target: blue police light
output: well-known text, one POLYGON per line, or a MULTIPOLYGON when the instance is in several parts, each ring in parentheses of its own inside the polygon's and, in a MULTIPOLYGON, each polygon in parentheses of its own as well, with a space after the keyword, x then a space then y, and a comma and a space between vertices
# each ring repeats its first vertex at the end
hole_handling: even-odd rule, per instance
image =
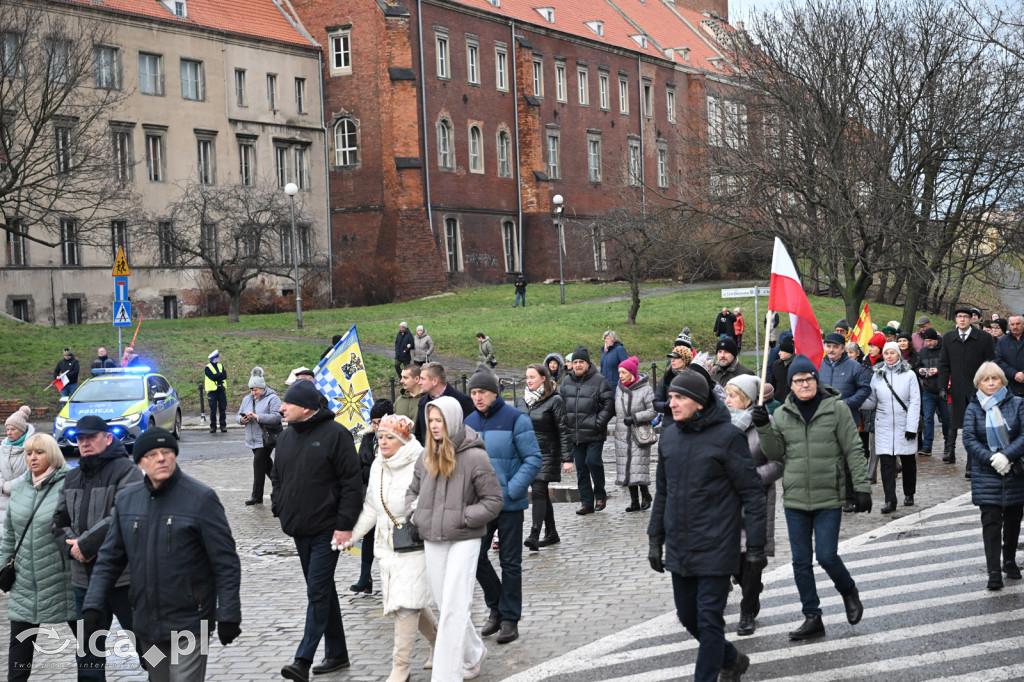
POLYGON ((65 435, 67 439, 70 443, 77 444, 77 431, 74 429, 70 429, 66 431, 65 435))
POLYGON ((146 374, 152 371, 151 367, 147 366, 134 366, 132 367, 102 368, 95 368, 91 369, 91 374, 96 375, 123 375, 127 374, 136 375, 146 374))
POLYGON ((118 437, 122 436, 125 432, 125 430, 119 426, 115 426, 110 428, 110 433, 118 437))

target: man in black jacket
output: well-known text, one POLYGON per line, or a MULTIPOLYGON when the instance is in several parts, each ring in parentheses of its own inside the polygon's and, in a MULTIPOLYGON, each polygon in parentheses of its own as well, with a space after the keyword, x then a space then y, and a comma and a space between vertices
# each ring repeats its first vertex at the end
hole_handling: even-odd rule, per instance
POLYGON ((744 434, 732 424, 728 409, 713 395, 705 378, 692 370, 684 370, 672 381, 670 405, 676 423, 664 429, 659 441, 655 500, 648 529, 650 566, 658 572, 670 571, 677 614, 687 631, 700 642, 694 673, 695 682, 739 680, 749 665, 749 659, 724 638, 724 614, 732 575, 740 572, 741 560, 760 571, 767 563, 764 547, 766 539, 766 508, 765 497, 744 434), (745 527, 747 551, 741 558, 740 530, 745 527))
POLYGON ((565 405, 567 420, 574 446, 573 455, 581 506, 575 513, 583 516, 606 508, 605 476, 602 451, 607 435, 607 426, 614 414, 614 393, 607 380, 592 365, 588 350, 583 346, 577 346, 572 355, 572 370, 562 382, 559 391, 565 405))
MULTIPOLYGON (((72 581, 78 619, 83 617, 83 605, 97 556, 111 523, 115 496, 121 490, 144 479, 142 472, 129 458, 124 446, 109 433, 107 423, 100 417, 88 414, 77 423, 77 439, 81 456, 79 466, 69 472, 60 491, 52 522, 52 529, 57 545, 71 564, 72 581)), ((117 579, 102 607, 101 629, 108 630, 115 614, 124 631, 132 630, 132 613, 129 596, 130 573, 126 569, 117 579)), ((105 680, 105 658, 94 655, 87 646, 84 656, 77 656, 79 664, 79 680, 105 680)), ((95 646, 97 653, 105 648, 105 637, 100 637, 95 646)))
POLYGON ((1006 376, 1010 392, 1017 396, 1024 396, 1024 318, 1020 315, 1011 315, 1008 321, 1009 333, 998 339, 995 345, 995 353, 996 361, 1006 376))
POLYGON ((143 483, 129 486, 118 495, 107 533, 98 555, 83 606, 84 633, 90 637, 103 629, 104 611, 111 593, 126 567, 131 567, 132 625, 138 652, 147 662, 151 680, 202 680, 205 676, 209 638, 215 622, 221 644, 228 645, 241 633, 240 563, 225 512, 214 490, 177 468, 178 443, 171 432, 153 426, 137 438, 132 456, 146 474, 143 483))
POLYGON ((400 378, 402 369, 410 364, 411 360, 411 353, 415 343, 413 336, 409 330, 406 322, 401 322, 396 336, 394 348, 395 366, 396 373, 400 378))
POLYGON ((272 472, 272 514, 280 520, 282 530, 294 539, 307 587, 307 609, 304 635, 296 651, 294 662, 284 667, 280 673, 287 679, 306 682, 321 639, 325 640, 325 657, 311 672, 318 674, 348 668, 350 664, 334 576, 339 554, 337 550, 349 540, 363 503, 361 469, 352 434, 334 419, 335 415, 330 410, 320 407, 320 393, 312 382, 297 381, 286 391, 280 411, 289 425, 278 438, 276 459, 272 472))
MULTIPOLYGON (((971 324, 973 308, 961 307, 955 310, 956 328, 943 335, 939 367, 937 375, 941 401, 951 396, 951 414, 943 461, 949 463, 955 463, 955 448, 958 429, 962 428, 966 408, 975 393, 973 381, 975 373, 982 363, 996 359, 992 337, 982 332, 971 324)), ((970 465, 968 461, 965 477, 970 478, 970 465)))
POLYGON ((54 371, 54 380, 66 372, 66 380, 63 387, 60 391, 61 396, 71 396, 77 388, 80 370, 80 363, 74 356, 70 348, 65 348, 63 351, 63 358, 58 362, 54 371))
POLYGON ((938 414, 944 442, 948 440, 949 406, 945 400, 940 398, 941 387, 938 382, 938 368, 941 357, 940 338, 936 330, 929 326, 920 332, 923 344, 916 356, 914 368, 920 378, 922 390, 923 427, 921 448, 917 455, 931 456, 935 429, 935 415, 938 414))
POLYGON ((727 307, 723 307, 720 314, 716 317, 716 321, 714 325, 713 331, 716 341, 724 335, 732 337, 734 333, 734 325, 736 320, 735 316, 731 313, 727 307))
POLYGON ((97 349, 97 358, 92 361, 91 365, 91 369, 99 369, 116 368, 117 365, 113 359, 108 356, 107 351, 103 346, 97 349))
POLYGON ((439 397, 446 396, 455 398, 462 408, 464 418, 475 412, 475 407, 470 397, 448 384, 446 372, 443 366, 436 362, 429 362, 420 367, 419 384, 422 394, 418 403, 416 421, 415 437, 421 444, 425 445, 426 429, 426 419, 424 415, 427 403, 439 397))

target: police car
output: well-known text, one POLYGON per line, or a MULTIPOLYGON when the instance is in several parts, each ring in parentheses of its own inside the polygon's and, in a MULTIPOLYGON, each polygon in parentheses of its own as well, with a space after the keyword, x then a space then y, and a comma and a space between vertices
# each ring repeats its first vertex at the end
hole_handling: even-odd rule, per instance
POLYGON ((105 420, 111 433, 124 444, 130 452, 137 437, 149 427, 160 426, 173 432, 176 438, 181 437, 182 412, 178 396, 165 377, 152 371, 150 367, 93 369, 91 378, 81 384, 70 398, 60 399, 65 403, 54 423, 53 436, 65 454, 71 454, 77 447, 76 427, 79 420, 86 415, 97 415, 105 420))

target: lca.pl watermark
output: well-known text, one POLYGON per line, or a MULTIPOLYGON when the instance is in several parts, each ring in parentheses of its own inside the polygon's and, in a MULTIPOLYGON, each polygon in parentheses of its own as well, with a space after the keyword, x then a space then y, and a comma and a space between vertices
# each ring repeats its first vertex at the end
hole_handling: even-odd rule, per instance
MULTIPOLYGON (((131 659, 137 654, 149 665, 154 667, 168 657, 155 643, 145 652, 137 652, 137 642, 134 633, 120 629, 116 631, 98 630, 86 639, 82 620, 77 620, 75 637, 69 635, 61 636, 54 627, 40 627, 30 628, 18 634, 16 638, 20 643, 35 635, 33 647, 36 652, 46 655, 58 655, 71 649, 80 657, 90 654, 98 658, 131 659), (106 637, 106 647, 100 649, 98 639, 106 637)), ((189 631, 174 631, 170 632, 169 651, 171 665, 176 665, 182 657, 190 656, 198 650, 203 656, 208 654, 210 635, 208 620, 200 620, 200 634, 189 631)))

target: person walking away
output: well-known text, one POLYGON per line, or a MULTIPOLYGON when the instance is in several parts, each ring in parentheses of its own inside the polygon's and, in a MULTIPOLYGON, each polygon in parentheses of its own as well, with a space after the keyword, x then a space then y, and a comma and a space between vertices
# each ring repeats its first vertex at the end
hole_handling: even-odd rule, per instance
POLYGON ((334 575, 338 558, 337 549, 348 541, 362 505, 362 478, 358 456, 351 433, 334 419, 334 412, 320 406, 320 393, 312 382, 296 381, 285 393, 281 409, 288 426, 278 438, 276 460, 272 472, 272 514, 279 519, 283 532, 294 539, 307 589, 307 606, 304 633, 295 653, 294 662, 282 668, 281 675, 287 679, 306 682, 321 639, 325 642, 324 660, 311 669, 315 675, 348 668, 350 664, 334 575))
POLYGON ((699 643, 694 675, 695 682, 738 681, 749 666, 749 658, 725 639, 723 613, 731 587, 731 578, 741 561, 741 529, 745 529, 748 544, 745 560, 761 570, 768 563, 764 551, 766 523, 765 498, 744 435, 731 423, 728 409, 715 397, 704 377, 690 369, 681 372, 670 385, 674 423, 663 430, 659 441, 655 499, 648 528, 649 544, 648 560, 653 571, 670 571, 677 616, 685 628, 699 643))
POLYGON ((206 678, 207 647, 199 645, 216 630, 222 645, 229 645, 241 634, 240 562, 224 509, 213 489, 181 471, 177 464, 178 444, 172 433, 159 427, 150 427, 136 440, 132 456, 146 476, 141 484, 130 485, 118 494, 105 539, 99 551, 83 605, 83 630, 88 638, 104 629, 104 606, 126 568, 131 570, 132 626, 140 658, 146 658, 150 682, 174 681, 200 681, 206 678))
POLYGON ((560 540, 556 527, 553 502, 549 498, 549 483, 560 482, 563 469, 567 474, 572 472, 573 446, 566 416, 565 406, 547 367, 542 364, 531 364, 526 367, 526 383, 519 407, 529 416, 542 456, 542 464, 531 485, 530 492, 532 519, 530 534, 523 545, 532 551, 537 551, 542 547, 558 544, 560 540), (543 527, 544 535, 539 537, 543 527))
POLYGON ((253 451, 253 483, 250 497, 244 502, 247 506, 263 504, 265 485, 265 479, 269 479, 273 465, 272 455, 276 442, 276 436, 282 431, 280 410, 281 400, 274 390, 266 385, 263 368, 255 366, 251 371, 249 386, 250 394, 243 399, 237 414, 237 421, 245 427, 245 445, 253 451))
POLYGON ((486 365, 492 368, 498 364, 494 354, 493 344, 490 338, 481 332, 476 335, 479 351, 477 361, 478 365, 486 365))
POLYGON ((220 417, 220 431, 226 433, 227 429, 226 422, 226 411, 227 407, 226 390, 227 373, 221 361, 219 350, 214 350, 208 357, 209 361, 204 370, 204 390, 207 396, 210 415, 210 433, 215 433, 217 429, 217 413, 220 417))
POLYGON ((61 397, 70 397, 77 388, 80 371, 80 364, 73 354, 70 348, 63 348, 63 358, 57 364, 54 371, 54 380, 66 373, 66 379, 63 386, 60 390, 61 397))
MULTIPOLYGON (((957 432, 962 426, 967 406, 974 393, 972 382, 975 374, 983 362, 995 361, 995 349, 991 337, 984 334, 971 324, 974 310, 968 307, 958 307, 955 312, 956 327, 943 335, 939 365, 938 382, 940 389, 939 400, 950 399, 950 423, 943 462, 954 464, 956 460, 955 451, 957 432)), ((968 466, 964 476, 970 478, 972 471, 968 466)))
POLYGON ((453 397, 462 406, 464 417, 468 417, 475 409, 473 402, 469 396, 456 389, 448 383, 445 369, 440 363, 430 362, 423 366, 420 371, 419 383, 422 393, 417 406, 416 431, 417 440, 422 444, 426 444, 426 424, 425 409, 427 404, 438 397, 444 396, 453 397))
MULTIPOLYGON (((394 414, 393 404, 388 399, 378 399, 371 408, 369 428, 362 437, 358 451, 363 484, 364 510, 373 465, 380 453, 378 431, 380 423, 385 416, 394 414)), ((360 559, 360 576, 356 583, 349 587, 350 591, 357 593, 373 594, 372 567, 375 556, 375 531, 371 525, 365 533, 360 559)))
POLYGON ((614 392, 619 380, 618 371, 619 365, 629 357, 616 332, 609 330, 604 333, 600 365, 600 372, 614 392))
POLYGON ((469 381, 470 394, 475 406, 474 413, 465 418, 465 425, 480 435, 502 487, 503 507, 497 517, 489 523, 482 539, 476 576, 483 590, 486 603, 490 610, 488 619, 481 632, 484 637, 497 634, 497 644, 510 643, 519 637, 518 625, 522 615, 522 539, 524 512, 528 505, 528 491, 542 464, 541 450, 529 417, 502 399, 496 375, 488 367, 480 366, 469 381), (495 531, 499 536, 500 579, 487 556, 495 531))
POLYGON ((0 444, 0 528, 3 522, 13 489, 18 480, 25 474, 28 469, 24 451, 25 442, 35 434, 35 428, 27 421, 31 415, 31 408, 26 405, 20 407, 6 419, 5 426, 6 436, 0 444))
POLYGON ((399 326, 394 345, 395 371, 400 378, 402 369, 410 364, 412 357, 412 350, 415 344, 415 340, 409 331, 407 323, 403 321, 399 326))
POLYGON ((1015 580, 1021 579, 1021 572, 1016 560, 1021 521, 1024 514, 1024 477, 1011 472, 1014 465, 1019 469, 1024 450, 1024 398, 1012 394, 1007 387, 1007 377, 996 363, 986 361, 976 372, 974 383, 977 389, 965 414, 963 440, 972 470, 971 484, 973 505, 980 507, 983 539, 988 575, 987 589, 995 591, 1003 587, 1002 575, 1015 580))
MULTIPOLYGON (((783 475, 784 465, 782 461, 769 461, 762 452, 756 429, 752 422, 752 409, 761 392, 761 382, 758 377, 745 375, 733 379, 725 388, 727 397, 725 404, 729 410, 731 422, 744 434, 765 499, 766 521, 764 552, 766 557, 772 557, 776 554, 774 533, 775 523, 776 481, 783 475)), ((736 634, 743 636, 753 635, 756 629, 756 621, 760 608, 760 594, 763 590, 762 575, 763 568, 746 561, 747 542, 745 531, 741 537, 741 560, 737 582, 741 586, 740 619, 736 634)), ((765 407, 769 403, 766 386, 765 407)))
POLYGON ((424 326, 420 325, 416 329, 416 333, 414 337, 414 345, 411 354, 412 364, 419 367, 430 361, 434 350, 434 343, 429 335, 425 331, 424 326))
POLYGON ((456 682, 477 677, 488 652, 471 620, 475 574, 483 537, 490 522, 497 517, 502 508, 503 492, 481 437, 471 428, 464 425, 461 405, 453 397, 441 396, 428 405, 425 420, 429 428, 424 454, 416 461, 412 480, 406 492, 406 508, 424 543, 427 577, 439 614, 431 681, 436 682, 456 682))
POLYGON ((885 503, 881 510, 883 514, 892 513, 897 508, 896 485, 896 456, 901 460, 904 498, 904 506, 914 506, 915 500, 917 471, 916 464, 917 439, 920 428, 921 401, 919 384, 909 364, 902 357, 898 344, 889 341, 883 348, 883 362, 876 364, 871 377, 871 395, 864 405, 871 405, 874 410, 875 448, 881 464, 881 472, 885 503))
MULTIPOLYGON (((80 458, 79 467, 70 469, 59 492, 51 527, 56 544, 70 565, 77 619, 83 618, 83 606, 97 557, 111 523, 115 498, 124 489, 143 480, 142 471, 132 463, 123 444, 109 432, 107 422, 95 415, 87 415, 77 423, 77 436, 80 458)), ((126 569, 116 580, 100 610, 102 614, 100 625, 103 630, 109 629, 115 614, 122 629, 131 632, 133 624, 130 590, 130 574, 126 569)), ((76 655, 79 665, 79 681, 94 680, 101 682, 105 679, 105 657, 97 654, 105 650, 105 637, 99 637, 92 647, 86 646, 84 655, 76 655)))
POLYGON ((835 389, 819 383, 817 370, 807 356, 796 355, 789 371, 791 394, 770 419, 765 405, 754 406, 752 415, 763 453, 771 461, 785 460, 783 479, 783 503, 790 541, 794 578, 800 597, 804 622, 788 634, 791 640, 811 639, 826 634, 812 566, 815 557, 842 596, 848 622, 854 625, 861 620, 863 609, 856 584, 838 553, 838 542, 842 513, 844 481, 847 467, 854 479, 858 512, 871 512, 871 496, 861 442, 849 408, 841 402, 835 389))
POLYGON ((633 512, 650 509, 652 500, 649 490, 650 482, 650 460, 651 444, 643 445, 637 442, 634 430, 641 425, 650 425, 657 413, 654 407, 654 392, 650 385, 648 374, 639 371, 639 359, 635 356, 625 359, 618 368, 619 378, 615 400, 616 417, 615 442, 616 466, 616 485, 627 487, 631 501, 624 511, 633 512))
POLYGON ((574 462, 581 505, 576 511, 576 515, 586 515, 605 509, 607 498, 603 458, 603 448, 606 438, 608 423, 614 414, 614 395, 610 385, 591 363, 588 350, 583 346, 578 346, 572 353, 572 371, 562 381, 559 392, 565 404, 567 420, 572 437, 574 462))
POLYGON ((422 368, 414 363, 402 370, 400 381, 401 387, 399 393, 394 402, 394 413, 406 416, 416 425, 418 410, 418 404, 422 394, 419 378, 422 368))
POLYGON ((733 326, 734 331, 733 336, 738 350, 742 350, 742 338, 745 327, 745 322, 742 316, 741 310, 738 306, 733 312, 735 319, 733 326))
POLYGON ((523 274, 519 273, 514 281, 515 293, 515 302, 514 307, 519 307, 520 302, 522 303, 522 307, 526 308, 526 292, 527 282, 523 274))
MULTIPOLYGON (((383 595, 383 612, 394 620, 394 638, 392 671, 386 682, 405 682, 410 679, 410 667, 417 630, 425 636, 433 651, 437 633, 437 620, 431 608, 431 599, 423 546, 414 551, 395 547, 395 530, 409 524, 406 506, 406 493, 412 481, 416 463, 425 449, 413 436, 414 423, 409 417, 389 413, 378 418, 375 440, 379 447, 379 457, 374 458, 369 474, 367 492, 360 515, 354 527, 348 547, 362 538, 364 555, 369 542, 375 545, 373 553, 379 560, 383 595)), ((432 655, 423 668, 432 669, 432 655)))

